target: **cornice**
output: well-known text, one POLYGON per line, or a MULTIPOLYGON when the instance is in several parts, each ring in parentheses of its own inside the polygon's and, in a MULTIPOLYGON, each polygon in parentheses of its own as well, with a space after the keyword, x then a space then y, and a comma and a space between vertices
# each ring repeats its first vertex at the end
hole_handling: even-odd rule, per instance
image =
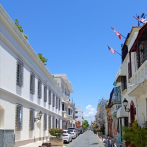
POLYGON ((15 99, 21 101, 23 106, 23 102, 24 103, 31 105, 35 107, 37 107, 41 109, 44 109, 44 111, 48 111, 48 114, 51 115, 56 116, 54 115, 59 116, 62 118, 62 115, 60 115, 49 110, 39 105, 34 103, 31 101, 27 100, 24 98, 11 92, 4 89, 0 87, 0 93, 4 93, 3 94, 15 99))
MULTIPOLYGON (((10 18, 8 14, 5 11, 1 5, 0 6, 0 18, 1 22, 3 22, 6 28, 10 31, 13 36, 23 48, 29 55, 39 67, 50 80, 53 84, 61 93, 62 90, 61 89, 52 76, 49 71, 46 67, 42 62, 38 56, 30 45, 29 43, 18 29, 14 23, 10 18)), ((1 36, 6 39, 8 44, 8 41, 10 45, 10 42, 3 36, 1 32, 1 35, 0 36, 1 36)), ((11 45, 12 47, 12 44, 11 45)))

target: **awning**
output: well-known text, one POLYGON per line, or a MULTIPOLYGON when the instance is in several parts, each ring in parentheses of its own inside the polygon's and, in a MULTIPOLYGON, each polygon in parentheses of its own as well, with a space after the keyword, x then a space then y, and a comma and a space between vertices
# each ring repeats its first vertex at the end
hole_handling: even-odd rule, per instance
POLYGON ((116 83, 117 82, 120 82, 121 80, 121 76, 126 76, 127 74, 127 69, 125 63, 123 63, 120 67, 115 78, 116 83))
POLYGON ((128 112, 125 111, 124 107, 120 107, 117 112, 117 118, 121 118, 128 117, 128 112))

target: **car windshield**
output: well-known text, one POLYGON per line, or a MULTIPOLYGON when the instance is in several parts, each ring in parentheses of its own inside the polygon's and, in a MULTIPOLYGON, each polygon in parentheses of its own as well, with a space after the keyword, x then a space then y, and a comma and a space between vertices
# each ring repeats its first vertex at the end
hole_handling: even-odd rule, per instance
POLYGON ((69 129, 68 131, 70 132, 74 132, 73 129, 69 129))

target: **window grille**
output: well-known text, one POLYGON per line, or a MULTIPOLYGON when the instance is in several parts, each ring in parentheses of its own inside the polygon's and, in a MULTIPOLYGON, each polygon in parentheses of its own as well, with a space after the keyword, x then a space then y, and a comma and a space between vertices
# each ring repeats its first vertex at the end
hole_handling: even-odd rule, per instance
POLYGON ((29 127, 30 125, 30 130, 34 130, 34 120, 35 116, 34 109, 31 109, 30 112, 30 123, 29 127))
POLYGON ((18 84, 21 88, 23 84, 23 62, 18 59, 17 62, 17 70, 16 77, 17 75, 16 80, 17 86, 18 84))
POLYGON ((18 104, 16 106, 16 117, 15 126, 17 131, 21 131, 23 127, 23 106, 18 104))
POLYGON ((50 130, 51 128, 51 115, 49 115, 48 118, 48 126, 50 130))
POLYGON ((53 115, 52 120, 52 126, 54 129, 54 123, 55 117, 53 115))
POLYGON ((56 109, 58 109, 58 97, 56 95, 56 109))
POLYGON ((32 71, 30 74, 30 93, 34 94, 35 92, 35 75, 32 71))
POLYGON ((53 107, 55 107, 55 94, 53 92, 53 107))
POLYGON ((47 114, 45 112, 44 117, 44 130, 47 130, 47 114))
POLYGON ((49 100, 48 102, 51 106, 51 90, 49 88, 49 100))
POLYGON ((44 85, 44 102, 47 102, 47 87, 48 86, 44 85))
POLYGON ((41 98, 42 96, 42 84, 41 80, 38 80, 38 98, 41 98))

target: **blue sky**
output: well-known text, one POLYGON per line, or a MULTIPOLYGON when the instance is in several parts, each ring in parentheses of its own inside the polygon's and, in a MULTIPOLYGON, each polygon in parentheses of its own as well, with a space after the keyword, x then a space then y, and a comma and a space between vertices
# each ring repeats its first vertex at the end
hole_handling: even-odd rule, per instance
POLYGON ((117 54, 115 55, 108 51, 107 44, 120 53, 121 53, 121 45, 125 39, 119 40, 116 34, 112 31, 111 27, 113 27, 125 36, 130 32, 132 26, 137 26, 137 21, 132 17, 137 14, 146 13, 147 0, 144 0, 142 4, 134 0, 123 0, 121 1, 115 0, 45 0, 41 1, 37 0, 0 0, 0 2, 13 21, 18 18, 24 30, 24 34, 27 34, 29 38, 28 41, 37 54, 42 53, 48 60, 47 67, 52 74, 66 73, 73 86, 74 92, 71 96, 76 104, 76 106, 81 106, 87 115, 85 117, 90 120, 94 118, 93 116, 95 112, 94 108, 97 107, 98 100, 102 98, 108 99, 111 91, 113 87, 113 83, 115 79, 115 76, 121 64, 121 57, 117 54), (85 110, 86 106, 88 109, 85 110))

